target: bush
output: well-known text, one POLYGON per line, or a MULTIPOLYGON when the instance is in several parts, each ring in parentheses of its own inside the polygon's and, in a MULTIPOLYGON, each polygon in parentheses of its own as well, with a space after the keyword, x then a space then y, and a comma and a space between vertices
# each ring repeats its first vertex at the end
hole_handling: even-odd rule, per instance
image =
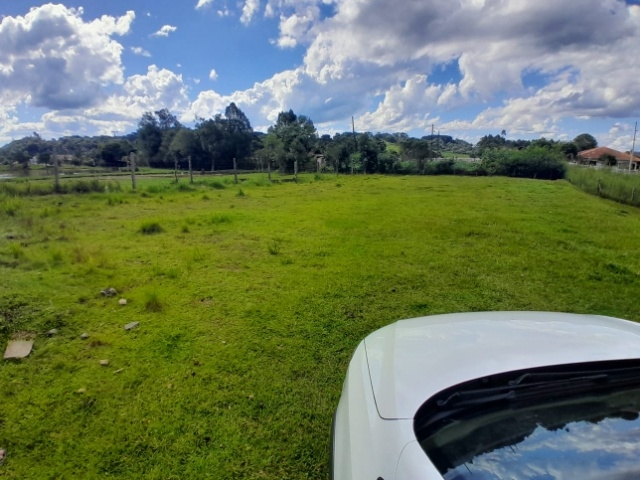
POLYGON ((416 162, 410 161, 398 161, 394 166, 395 173, 402 174, 418 174, 418 168, 416 162))
POLYGON ((523 150, 487 149, 483 151, 481 165, 488 175, 497 175, 515 177, 554 180, 564 178, 567 166, 561 153, 553 150, 542 147, 530 147, 523 150))

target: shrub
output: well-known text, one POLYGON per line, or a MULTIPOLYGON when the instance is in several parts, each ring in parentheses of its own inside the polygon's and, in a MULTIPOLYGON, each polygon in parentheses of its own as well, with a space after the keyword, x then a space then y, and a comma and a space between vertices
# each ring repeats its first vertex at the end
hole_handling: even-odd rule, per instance
POLYGON ((398 161, 394 166, 395 173, 402 174, 418 174, 418 168, 416 162, 410 161, 398 161))
POLYGON ((547 148, 534 146, 523 150, 487 149, 483 151, 481 166, 489 175, 498 175, 514 177, 531 178, 554 180, 564 178, 566 171, 566 163, 561 153, 547 148))

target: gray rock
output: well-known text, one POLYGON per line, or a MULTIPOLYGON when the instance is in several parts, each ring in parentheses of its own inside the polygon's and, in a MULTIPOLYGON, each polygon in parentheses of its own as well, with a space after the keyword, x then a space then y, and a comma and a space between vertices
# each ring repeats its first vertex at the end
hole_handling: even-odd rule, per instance
POLYGON ((83 340, 85 340, 89 338, 89 334, 85 333, 81 334, 80 338, 83 340))
POLYGON ((119 305, 123 306, 127 305, 127 300, 123 298, 119 300, 119 305))
POLYGON ((54 328, 50 330, 49 330, 46 335, 50 337, 58 334, 58 330, 54 328))
POLYGON ((113 288, 109 287, 110 288, 106 288, 101 291, 101 294, 106 297, 112 297, 116 295, 117 295, 118 292, 113 288))
POLYGON ((4 359, 18 359, 27 357, 31 352, 33 345, 33 340, 11 340, 8 344, 6 349, 4 353, 4 359))
POLYGON ((131 330, 139 326, 139 322, 132 322, 130 323, 129 323, 124 326, 125 330, 131 330))
POLYGON ((103 360, 99 360, 101 361, 99 362, 101 366, 108 366, 109 364, 109 360, 107 359, 101 359, 103 360))

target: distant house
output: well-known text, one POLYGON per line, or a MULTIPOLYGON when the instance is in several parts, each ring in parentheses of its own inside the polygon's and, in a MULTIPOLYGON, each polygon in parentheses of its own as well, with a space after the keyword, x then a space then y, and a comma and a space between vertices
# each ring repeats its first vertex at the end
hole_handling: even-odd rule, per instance
MULTIPOLYGON (((591 149, 582 151, 577 154, 576 160, 579 164, 595 166, 606 166, 605 163, 607 158, 615 159, 615 164, 610 166, 616 166, 621 169, 629 169, 630 152, 622 152, 606 147, 598 147, 591 149)), ((632 170, 638 170, 640 163, 640 158, 634 154, 632 170)))

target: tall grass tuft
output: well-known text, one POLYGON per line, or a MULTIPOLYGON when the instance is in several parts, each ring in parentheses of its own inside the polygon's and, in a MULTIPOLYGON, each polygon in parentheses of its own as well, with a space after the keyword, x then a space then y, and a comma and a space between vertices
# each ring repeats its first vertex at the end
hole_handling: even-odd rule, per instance
POLYGON ((210 222, 215 225, 231 223, 232 219, 233 218, 229 215, 224 213, 216 213, 211 216, 210 222))
POLYGON ((15 259, 19 259, 24 257, 25 255, 24 247, 19 243, 15 242, 11 242, 10 244, 9 242, 9 254, 15 259))
POLYGON ((150 312, 160 312, 163 307, 158 294, 156 290, 152 290, 145 293, 145 309, 150 312))
POLYGON ((78 180, 72 181, 66 180, 61 182, 59 190, 56 192, 54 182, 21 180, 13 180, 0 182, 0 194, 15 196, 38 196, 49 195, 59 193, 63 194, 78 193, 108 192, 121 191, 121 186, 119 182, 115 181, 103 181, 94 179, 88 180, 78 180))
POLYGON ((145 235, 150 235, 155 234, 162 233, 164 230, 158 222, 154 221, 144 221, 140 228, 139 232, 145 235))
POLYGON ((0 213, 4 214, 8 216, 15 216, 20 208, 20 203, 16 198, 8 197, 0 200, 0 213))
POLYGON ((640 206, 640 175, 636 173, 631 174, 620 172, 607 168, 596 169, 592 168, 574 166, 570 166, 567 173, 567 180, 578 188, 588 193, 619 202, 637 207, 640 206))

